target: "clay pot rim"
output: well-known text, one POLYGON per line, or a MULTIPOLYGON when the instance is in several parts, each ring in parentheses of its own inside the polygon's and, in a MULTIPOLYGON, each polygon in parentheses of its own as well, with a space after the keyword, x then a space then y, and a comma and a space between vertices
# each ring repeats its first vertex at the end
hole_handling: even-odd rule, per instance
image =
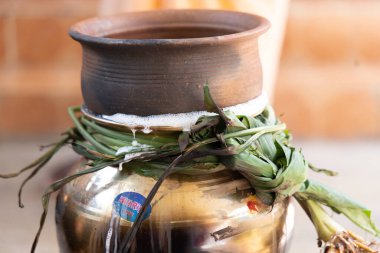
POLYGON ((103 17, 90 18, 77 23, 70 27, 69 34, 74 40, 90 44, 106 46, 125 45, 138 45, 142 46, 157 45, 157 44, 174 46, 189 45, 196 45, 220 43, 228 42, 234 40, 241 39, 246 37, 251 39, 254 35, 259 36, 269 29, 270 23, 267 19, 261 16, 253 14, 234 11, 220 10, 183 9, 169 9, 165 10, 144 11, 125 13, 103 17), (135 14, 140 15, 156 13, 159 14, 172 13, 177 12, 189 13, 194 12, 203 13, 203 15, 216 13, 234 15, 251 19, 256 22, 256 26, 240 32, 216 36, 189 38, 157 39, 127 39, 111 38, 92 35, 89 33, 84 32, 88 26, 100 23, 98 22, 111 22, 118 19, 128 17, 128 14, 135 14))

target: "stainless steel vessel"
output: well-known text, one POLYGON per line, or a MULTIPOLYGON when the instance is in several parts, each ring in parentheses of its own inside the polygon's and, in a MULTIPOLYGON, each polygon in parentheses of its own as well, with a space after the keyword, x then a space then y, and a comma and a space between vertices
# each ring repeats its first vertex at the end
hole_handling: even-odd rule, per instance
MULTIPOLYGON (((285 231, 292 227, 293 214, 287 213, 288 201, 281 202, 272 207, 260 207, 252 209, 251 203, 255 198, 248 182, 239 175, 227 170, 222 170, 213 174, 193 176, 175 174, 169 177, 163 184, 152 203, 151 212, 140 229, 130 253, 193 253, 208 252, 241 253, 276 253, 284 252, 289 234, 285 231)), ((133 223, 118 213, 115 202, 120 201, 119 195, 125 193, 141 194, 146 197, 155 182, 153 178, 141 176, 125 169, 121 171, 114 167, 108 167, 99 172, 79 178, 65 186, 57 198, 56 215, 57 229, 61 253, 100 252, 116 252, 123 236, 133 223)))

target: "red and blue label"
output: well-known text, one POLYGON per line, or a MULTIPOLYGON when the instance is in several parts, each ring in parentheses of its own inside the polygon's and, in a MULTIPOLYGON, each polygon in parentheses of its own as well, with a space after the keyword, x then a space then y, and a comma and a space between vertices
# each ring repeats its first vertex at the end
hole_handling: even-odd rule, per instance
MULTIPOLYGON (((139 212, 146 199, 144 196, 138 193, 134 192, 126 192, 119 194, 114 200, 113 206, 116 213, 122 218, 131 222, 135 222, 137 218, 139 212)), ((143 218, 143 220, 147 219, 150 215, 151 211, 151 205, 149 205, 144 213, 143 218)))

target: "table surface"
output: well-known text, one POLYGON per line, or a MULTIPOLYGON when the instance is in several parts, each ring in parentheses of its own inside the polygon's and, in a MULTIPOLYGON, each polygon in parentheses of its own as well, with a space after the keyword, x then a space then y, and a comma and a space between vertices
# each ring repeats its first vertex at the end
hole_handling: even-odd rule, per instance
MULTIPOLYGON (((380 206, 375 199, 380 195, 380 184, 378 180, 380 176, 380 164, 378 160, 380 153, 380 140, 361 140, 343 141, 321 140, 295 140, 294 145, 302 148, 307 160, 318 166, 333 169, 340 173, 338 177, 331 178, 326 176, 310 172, 310 176, 346 193, 372 209, 375 222, 380 225, 380 206)), ((66 147, 62 153, 55 158, 25 188, 24 200, 25 208, 21 209, 17 207, 17 195, 18 187, 24 176, 16 179, 0 181, 0 227, 1 231, 0 242, 0 252, 29 252, 39 221, 39 217, 42 211, 40 197, 46 186, 56 176, 53 172, 60 168, 67 167, 75 155, 66 147)), ((45 138, 0 141, 0 173, 15 171, 35 158, 39 153, 39 145, 53 142, 54 138, 45 138)), ((308 252, 319 252, 316 243, 316 233, 306 216, 296 203, 296 227, 290 247, 289 253, 304 253, 306 248, 308 252)), ((54 221, 54 201, 51 201, 49 214, 37 249, 37 253, 53 253, 58 252, 54 221)), ((348 228, 358 231, 343 218, 333 215, 348 228)), ((359 231, 360 235, 366 238, 372 238, 367 234, 359 231)))

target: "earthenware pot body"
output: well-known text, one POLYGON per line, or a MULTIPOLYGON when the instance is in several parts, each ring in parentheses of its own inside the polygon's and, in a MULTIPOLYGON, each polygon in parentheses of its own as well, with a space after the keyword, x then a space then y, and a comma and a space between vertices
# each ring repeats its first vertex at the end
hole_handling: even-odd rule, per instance
POLYGON ((111 115, 117 113, 132 114, 144 116, 149 115, 198 111, 204 110, 203 95, 203 85, 207 82, 214 98, 221 108, 246 102, 261 94, 262 84, 262 74, 258 51, 258 36, 268 29, 269 24, 264 18, 249 14, 227 11, 205 10, 164 10, 162 11, 129 13, 117 16, 91 19, 78 23, 71 28, 70 35, 83 46, 83 61, 81 82, 84 101, 89 110, 96 114, 111 115))

